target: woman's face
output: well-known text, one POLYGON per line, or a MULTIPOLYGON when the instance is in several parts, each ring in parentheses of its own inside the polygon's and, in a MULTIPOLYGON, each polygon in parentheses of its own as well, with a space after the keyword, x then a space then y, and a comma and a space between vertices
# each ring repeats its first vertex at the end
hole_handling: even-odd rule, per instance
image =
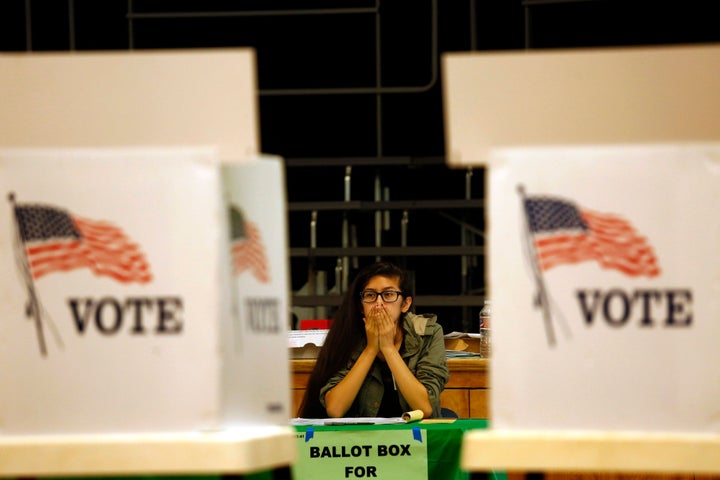
POLYGON ((377 307, 378 305, 383 304, 385 309, 397 323, 402 313, 407 312, 412 304, 412 298, 399 295, 395 302, 385 302, 382 297, 381 293, 387 291, 400 291, 399 281, 399 277, 373 276, 363 289, 363 291, 373 291, 378 293, 376 300, 372 303, 362 303, 364 315, 367 317, 372 309, 377 307))

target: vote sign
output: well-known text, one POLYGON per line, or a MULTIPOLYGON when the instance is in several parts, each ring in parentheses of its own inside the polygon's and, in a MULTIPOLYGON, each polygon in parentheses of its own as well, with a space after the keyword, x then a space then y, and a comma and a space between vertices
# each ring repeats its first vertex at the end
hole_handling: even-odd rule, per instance
POLYGON ((720 225, 717 214, 720 204, 720 146, 711 144, 635 145, 498 149, 492 153, 489 170, 489 295, 493 302, 492 416, 494 429, 571 429, 685 431, 720 431, 717 414, 720 403, 720 321, 720 257, 716 254, 720 239, 720 225))
POLYGON ((289 374, 287 370, 287 245, 283 164, 279 158, 263 157, 232 164, 220 161, 214 148, 176 148, 66 149, 0 150, 0 188, 9 199, 0 211, 0 264, 5 275, 0 278, 0 364, 6 366, 0 376, 0 434, 84 433, 205 430, 252 424, 286 424, 289 417, 289 374), (257 362, 272 352, 273 362, 257 362))

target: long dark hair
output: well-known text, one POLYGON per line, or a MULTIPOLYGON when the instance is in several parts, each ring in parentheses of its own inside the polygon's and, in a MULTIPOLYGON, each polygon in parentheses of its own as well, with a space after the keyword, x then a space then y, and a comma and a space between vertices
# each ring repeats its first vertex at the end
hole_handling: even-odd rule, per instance
POLYGON ((351 355, 355 351, 365 338, 365 329, 363 319, 363 310, 360 293, 373 277, 378 276, 397 278, 399 287, 405 297, 412 296, 412 280, 407 272, 395 264, 388 262, 378 262, 367 266, 360 270, 345 295, 339 308, 333 318, 333 322, 320 351, 314 368, 309 379, 305 393, 297 415, 303 418, 327 418, 327 413, 320 403, 319 394, 321 389, 333 374, 346 367, 351 355))

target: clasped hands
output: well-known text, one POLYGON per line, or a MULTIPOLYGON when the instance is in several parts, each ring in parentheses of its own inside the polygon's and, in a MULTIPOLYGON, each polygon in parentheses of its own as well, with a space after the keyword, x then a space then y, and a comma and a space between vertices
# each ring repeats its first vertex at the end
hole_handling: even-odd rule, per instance
POLYGON ((385 308, 384 304, 375 304, 364 319, 368 347, 374 350, 380 355, 384 351, 390 352, 391 350, 398 351, 402 343, 402 335, 398 327, 396 322, 385 308))

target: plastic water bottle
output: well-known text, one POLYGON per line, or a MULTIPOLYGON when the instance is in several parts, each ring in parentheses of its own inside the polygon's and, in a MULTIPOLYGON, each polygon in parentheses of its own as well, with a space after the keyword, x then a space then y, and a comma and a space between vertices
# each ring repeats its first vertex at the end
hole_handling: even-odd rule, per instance
POLYGON ((479 349, 482 358, 489 358, 491 355, 491 317, 492 313, 490 300, 485 300, 484 305, 479 314, 480 320, 480 347, 479 349))
POLYGON ((491 328, 491 300, 486 299, 482 308, 479 314, 479 318, 480 322, 479 327, 480 329, 487 328, 491 328))

